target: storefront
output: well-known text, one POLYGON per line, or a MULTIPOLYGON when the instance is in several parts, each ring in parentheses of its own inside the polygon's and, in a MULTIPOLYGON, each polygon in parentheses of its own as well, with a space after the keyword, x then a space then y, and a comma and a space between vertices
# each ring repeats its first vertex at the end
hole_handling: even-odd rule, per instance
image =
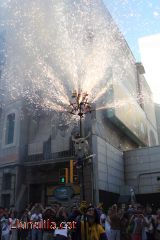
POLYGON ((70 205, 72 202, 79 201, 80 197, 80 187, 78 181, 77 170, 76 172, 75 168, 71 174, 70 160, 69 162, 58 163, 28 167, 26 174, 27 172, 26 178, 28 189, 28 203, 34 203, 39 202, 45 205, 47 205, 51 204, 55 201, 58 201, 62 203, 62 205, 70 205))

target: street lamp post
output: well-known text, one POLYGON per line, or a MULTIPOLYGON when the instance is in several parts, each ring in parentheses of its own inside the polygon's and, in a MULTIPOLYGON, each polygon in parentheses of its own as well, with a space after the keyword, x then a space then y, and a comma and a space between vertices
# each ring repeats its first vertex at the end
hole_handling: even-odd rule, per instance
MULTIPOLYGON (((81 186, 82 200, 85 201, 85 197, 84 178, 84 161, 88 158, 86 155, 86 150, 82 148, 86 147, 84 145, 87 141, 88 136, 84 138, 83 139, 82 124, 82 118, 83 118, 85 114, 90 113, 92 112, 90 103, 88 101, 88 95, 87 93, 83 93, 81 92, 77 93, 77 91, 74 91, 72 94, 72 100, 70 103, 70 111, 69 111, 71 114, 79 116, 79 125, 80 127, 79 132, 80 130, 79 136, 76 137, 75 142, 76 143, 80 146, 78 146, 77 157, 78 159, 76 160, 80 161, 81 169, 81 178, 80 180, 81 186), (82 145, 83 143, 83 147, 82 145), (80 152, 79 150, 80 148, 80 152)), ((83 216, 84 218, 84 240, 88 239, 87 238, 86 225, 86 216, 85 211, 83 216)))
MULTIPOLYGON (((80 126, 79 132, 80 132, 78 136, 77 135, 77 139, 81 140, 82 141, 78 143, 81 144, 81 142, 84 142, 85 138, 83 138, 82 125, 82 120, 87 113, 91 113, 93 110, 91 109, 91 105, 88 101, 88 94, 84 92, 85 93, 79 92, 77 94, 77 91, 73 91, 72 95, 72 99, 70 103, 70 109, 69 113, 79 116, 79 128, 80 126)), ((84 165, 85 157, 84 149, 81 148, 81 151, 76 155, 80 155, 78 156, 77 156, 79 161, 81 162, 81 180, 80 178, 81 185, 82 199, 85 200, 85 196, 84 179, 84 165)))

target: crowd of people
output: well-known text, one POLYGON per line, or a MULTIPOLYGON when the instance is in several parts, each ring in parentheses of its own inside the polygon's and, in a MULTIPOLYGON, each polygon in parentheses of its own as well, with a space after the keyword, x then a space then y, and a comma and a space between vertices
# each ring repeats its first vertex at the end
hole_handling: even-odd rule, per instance
POLYGON ((53 204, 44 208, 41 204, 37 203, 33 205, 28 205, 23 212, 18 214, 13 207, 10 210, 0 207, 0 230, 1 240, 160 240, 160 208, 153 212, 151 207, 149 206, 144 207, 138 204, 125 206, 126 207, 120 207, 115 204, 106 211, 104 211, 102 203, 96 207, 91 204, 87 205, 87 202, 82 202, 80 205, 74 204, 69 211, 58 202, 54 202, 53 204))

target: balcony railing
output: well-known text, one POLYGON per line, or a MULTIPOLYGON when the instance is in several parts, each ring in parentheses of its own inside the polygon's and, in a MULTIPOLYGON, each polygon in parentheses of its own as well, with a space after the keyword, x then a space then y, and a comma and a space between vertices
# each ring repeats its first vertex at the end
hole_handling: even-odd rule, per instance
POLYGON ((48 142, 37 142, 35 143, 29 144, 25 146, 25 154, 23 153, 23 159, 25 159, 25 162, 35 162, 44 161, 60 159, 72 157, 76 156, 75 155, 75 153, 74 148, 72 143, 70 144, 70 148, 67 150, 56 152, 53 153, 51 150, 51 144, 48 142))

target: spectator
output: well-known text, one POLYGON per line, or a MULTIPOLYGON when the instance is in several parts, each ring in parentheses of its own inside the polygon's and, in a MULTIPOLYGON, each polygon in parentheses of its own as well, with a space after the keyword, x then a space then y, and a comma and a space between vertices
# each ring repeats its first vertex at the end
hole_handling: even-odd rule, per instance
POLYGON ((145 228, 146 236, 147 236, 147 240, 154 240, 154 231, 155 225, 154 218, 152 214, 152 208, 148 206, 147 205, 146 211, 145 218, 147 225, 145 228))
POLYGON ((10 240, 16 240, 17 238, 17 233, 16 224, 17 218, 17 214, 15 210, 12 210, 10 214, 9 219, 10 233, 11 237, 10 235, 10 240), (12 228, 13 225, 15 228, 12 228))
MULTIPOLYGON (((43 215, 43 220, 47 222, 48 220, 51 224, 51 222, 56 222, 56 213, 55 209, 53 209, 49 206, 44 210, 43 215)), ((54 230, 50 229, 44 229, 43 234, 43 240, 51 240, 53 238, 54 230)))
MULTIPOLYGON (((22 228, 18 229, 18 240, 20 239, 21 240, 28 240, 29 228, 28 230, 26 226, 26 230, 24 227, 24 229, 22 228)), ((22 213, 22 215, 20 219, 21 222, 25 223, 29 222, 30 218, 29 220, 28 211, 29 213, 28 209, 25 209, 22 213)))
POLYGON ((111 227, 110 234, 110 240, 120 240, 120 216, 118 215, 118 211, 117 206, 115 203, 112 207, 112 209, 110 213, 110 223, 111 227))
POLYGON ((66 222, 67 222, 68 216, 66 209, 64 207, 60 207, 57 212, 56 217, 57 229, 56 227, 54 235, 56 238, 54 239, 59 240, 67 240, 69 236, 69 234, 66 222))
MULTIPOLYGON (((31 216, 31 219, 30 220, 34 223, 32 224, 36 223, 36 224, 41 222, 42 220, 41 206, 38 204, 36 204, 34 209, 32 209, 33 213, 31 216)), ((31 231, 32 240, 42 240, 42 229, 35 228, 34 227, 31 231)))
POLYGON ((124 214, 121 219, 121 228, 120 226, 121 231, 121 235, 120 239, 123 240, 130 240, 131 238, 129 230, 129 215, 128 213, 124 213, 124 214))
POLYGON ((155 222, 155 240, 160 240, 160 208, 159 210, 158 208, 156 217, 155 222))
POLYGON ((7 216, 8 215, 4 215, 1 219, 1 227, 2 231, 1 236, 1 240, 9 240, 10 238, 10 227, 9 220, 7 216))
MULTIPOLYGON (((76 204, 74 204, 71 210, 71 212, 68 219, 69 222, 73 222, 74 220, 75 224, 81 217, 81 213, 76 204)), ((72 229, 70 230, 71 238, 71 239, 75 239, 76 233, 76 229, 72 229)))
POLYGON ((84 238, 85 233, 87 237, 87 240, 89 239, 92 240, 107 240, 107 237, 105 232, 103 228, 100 224, 100 221, 98 213, 96 209, 92 206, 91 206, 87 209, 86 214, 86 223, 84 220, 79 222, 78 226, 77 224, 76 236, 76 240, 83 240, 84 238))
POLYGON ((105 215, 103 208, 103 203, 102 203, 97 206, 97 210, 99 214, 100 219, 100 223, 103 227, 105 229, 106 213, 105 215))
POLYGON ((105 226, 105 230, 108 240, 110 240, 111 225, 110 215, 111 215, 112 210, 113 209, 109 208, 107 218, 106 216, 105 226))
POLYGON ((3 218, 4 214, 4 208, 2 207, 0 207, 0 237, 2 234, 2 224, 1 219, 3 218))
POLYGON ((142 208, 140 206, 132 217, 130 221, 130 223, 133 227, 132 234, 132 240, 146 240, 145 228, 147 225, 147 223, 144 216, 142 212, 142 208))

